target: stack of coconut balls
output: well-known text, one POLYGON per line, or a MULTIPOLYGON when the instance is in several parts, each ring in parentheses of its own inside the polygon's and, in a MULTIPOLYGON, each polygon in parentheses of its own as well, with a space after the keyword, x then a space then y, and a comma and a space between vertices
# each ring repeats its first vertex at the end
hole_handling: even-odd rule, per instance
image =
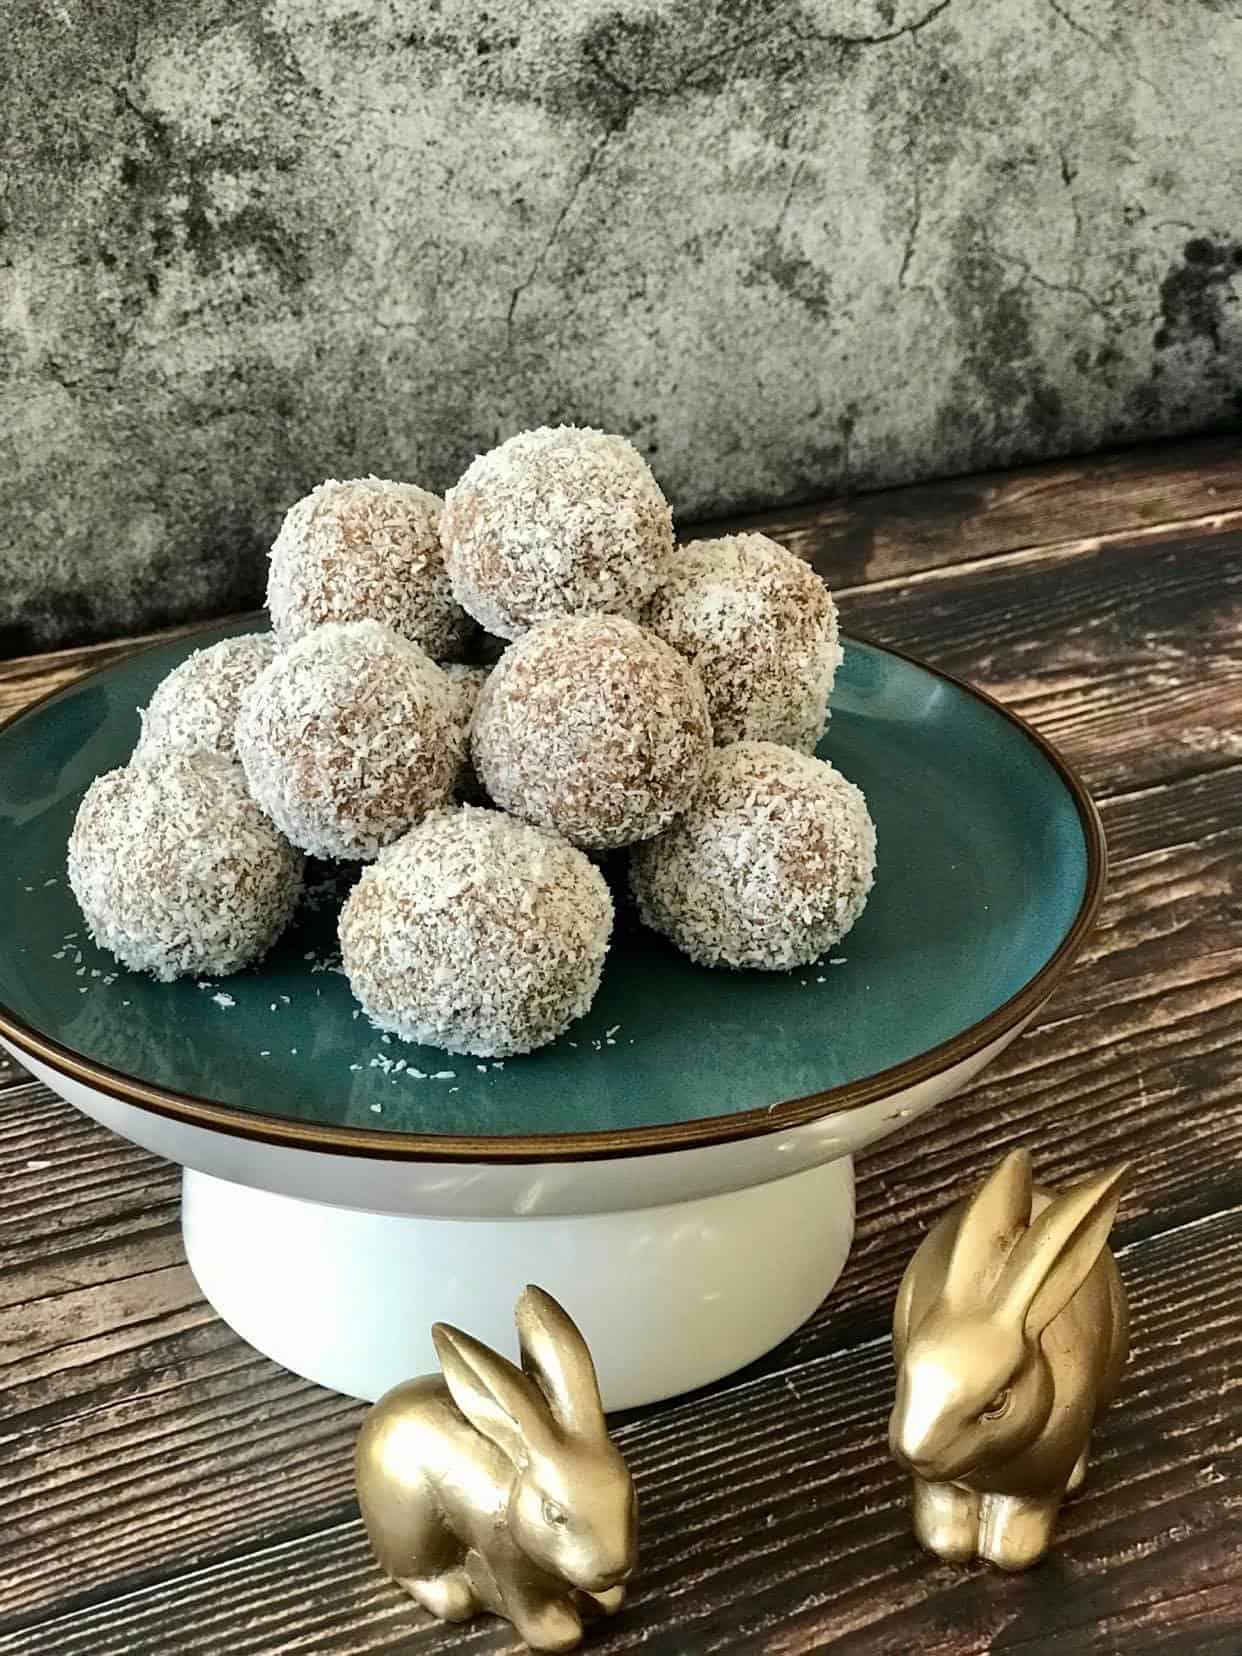
POLYGON ((549 1042, 589 1008, 599 984, 614 917, 599 854, 629 847, 629 878, 640 918, 703 966, 781 969, 810 963, 855 923, 873 880, 875 835, 861 791, 813 754, 841 653, 834 603, 820 580, 798 559, 759 533, 674 546, 671 511, 643 458, 623 437, 566 426, 521 433, 476 460, 443 500, 413 485, 370 478, 323 483, 290 509, 272 549, 268 600, 274 633, 230 639, 190 656, 154 692, 133 760, 90 786, 68 848, 71 883, 95 939, 127 965, 165 979, 231 973, 262 958, 299 903, 304 855, 366 865, 339 915, 343 965, 354 993, 375 1024, 407 1039, 485 1057, 526 1052, 549 1042))

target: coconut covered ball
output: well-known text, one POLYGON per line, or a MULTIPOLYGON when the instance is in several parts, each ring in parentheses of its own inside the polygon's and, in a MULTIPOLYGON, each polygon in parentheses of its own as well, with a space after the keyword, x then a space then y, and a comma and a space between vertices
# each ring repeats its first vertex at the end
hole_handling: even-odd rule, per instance
POLYGON ((279 655, 245 695, 237 727, 237 748, 254 798, 295 845, 316 856, 331 859, 370 859, 430 810, 446 803, 458 766, 462 742, 447 678, 419 647, 378 622, 364 621, 319 627, 279 655))
POLYGON ((825 585, 804 562, 764 535, 748 533, 690 543, 673 554, 666 581, 648 605, 644 622, 695 665, 705 685, 717 743, 723 745, 741 740, 775 741, 810 753, 824 732, 829 697, 841 657, 836 606, 825 585))
POLYGON ((874 877, 876 834, 862 792, 829 764, 774 743, 745 741, 715 751, 694 805, 667 833, 631 853, 631 885, 642 921, 671 940, 697 964, 741 968, 780 969, 809 964, 847 933, 863 910, 874 877))
POLYGON ((491 798, 509 812, 559 832, 579 847, 598 850, 623 846, 659 833, 690 805, 711 751, 712 735, 705 694, 695 670, 662 640, 622 617, 596 616, 546 622, 532 629, 507 651, 482 690, 472 725, 472 752, 477 773, 491 798))
POLYGON ((142 731, 137 752, 145 754, 162 749, 207 749, 236 759, 234 735, 242 695, 274 658, 276 645, 269 634, 252 634, 229 639, 193 653, 160 683, 142 715, 142 731))
POLYGON ((267 603, 280 644, 287 646, 322 624, 370 620, 385 623, 435 657, 454 657, 473 632, 473 625, 453 598, 438 536, 442 499, 414 485, 371 477, 345 481, 327 480, 289 509, 271 551, 267 603))
POLYGON ((556 835, 493 811, 465 807, 431 814, 365 871, 342 910, 339 927, 343 962, 352 989, 375 1024, 406 1039, 487 1058, 523 1053, 548 1043, 588 1010, 598 987, 612 925, 612 901, 604 878, 585 856, 556 835))
POLYGON ((566 426, 523 432, 476 459, 446 497, 441 533, 453 591, 461 605, 490 632, 512 639, 539 622, 574 614, 617 613, 635 617, 661 580, 673 545, 671 511, 642 456, 626 439, 589 428, 566 426))
POLYGON ((456 663, 442 664, 442 669, 449 683, 454 718, 461 729, 468 732, 472 717, 480 695, 490 673, 488 668, 456 663))
POLYGON ((483 803, 482 792, 470 755, 470 726, 477 701, 490 672, 490 668, 454 663, 441 665, 449 684, 460 741, 461 759, 453 790, 456 795, 473 802, 483 803))
POLYGON ((217 976, 234 972, 262 958, 293 915, 302 889, 302 860, 251 799, 240 767, 224 755, 204 750, 174 750, 136 756, 129 765, 94 780, 80 805, 69 844, 69 880, 94 940, 130 968, 169 981, 182 975, 217 976))

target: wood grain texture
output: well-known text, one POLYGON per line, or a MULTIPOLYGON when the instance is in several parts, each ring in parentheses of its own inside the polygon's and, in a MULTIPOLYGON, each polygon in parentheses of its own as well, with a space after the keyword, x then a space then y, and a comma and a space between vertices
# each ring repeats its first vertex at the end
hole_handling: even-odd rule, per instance
MULTIPOLYGON (((1121 1398, 1096 1435, 1094 1478, 1064 1515, 1057 1554, 1045 1567, 1018 1578, 933 1564, 907 1535, 904 1481, 883 1449, 892 1372, 887 1340, 880 1338, 733 1386, 618 1429, 641 1492, 644 1557, 641 1583, 624 1617, 597 1632, 591 1647, 604 1654, 767 1651, 787 1656, 820 1650, 951 1652, 1022 1651, 1092 1636, 1120 1613, 1130 1620, 1130 1650, 1142 1616, 1159 1626, 1166 1602, 1193 1593, 1199 1634, 1234 1628, 1242 1608, 1242 1478, 1237 1439, 1237 1393, 1242 1384, 1242 1211, 1234 1210, 1123 1249, 1120 1261, 1132 1295, 1136 1351, 1121 1398)), ((178 1579, 16 1630, 0 1643, 13 1656, 165 1656, 166 1652, 387 1651, 515 1650, 514 1638, 494 1622, 458 1631, 431 1625, 370 1567, 357 1519, 345 1508, 318 1531, 275 1537, 246 1555, 188 1570, 178 1579)), ((195 1469, 178 1454, 165 1469, 192 1505, 195 1469)))
MULTIPOLYGON (((1120 541, 1142 544, 1194 532, 1201 538, 1242 527, 1242 439, 1227 435, 927 484, 679 528, 682 540, 747 529, 767 533, 816 566, 835 591, 1026 551, 1050 549, 1062 557, 1086 554, 1120 541)), ((194 627, 181 628, 41 655, 0 661, 0 719, 28 702, 144 644, 181 635, 194 627)))
POLYGON ((1242 440, 1235 434, 1189 444, 1145 448, 927 484, 732 519, 724 524, 680 526, 681 539, 746 529, 767 533, 816 566, 834 588, 847 588, 1028 549, 1058 546, 1083 550, 1122 539, 1185 533, 1191 524, 1207 529, 1242 526, 1242 440))
MULTIPOLYGON (((1184 521, 1235 486, 1232 449, 1208 445, 1193 466, 1171 453, 1158 476, 1001 481, 958 485, 961 565, 946 567, 937 542, 905 533, 898 501, 888 522, 914 579, 889 580, 874 536, 869 586, 844 597, 846 625, 913 650, 998 692, 1058 740, 1100 794, 1114 865, 1102 921, 1073 974, 1030 1031, 970 1091, 871 1152, 859 1165, 859 1235, 844 1278, 826 1306, 779 1351, 701 1396, 631 1414, 620 1425, 644 1499, 644 1567, 634 1606, 591 1641, 602 1652, 851 1652, 1231 1652, 1242 1648, 1242 900, 1242 534, 1162 529, 1158 500, 1184 521), (1137 1357, 1121 1401, 1103 1429, 1090 1489, 1066 1516, 1061 1547, 1044 1568, 1018 1580, 931 1564, 907 1539, 904 1489, 881 1449, 890 1378, 886 1328, 897 1275, 926 1224, 1008 1147, 1030 1145, 1044 1177, 1063 1182, 1121 1154, 1135 1159, 1137 1184, 1117 1231, 1136 1312, 1137 1357), (1089 516, 1112 488, 1117 533, 1089 516), (1032 549, 1021 525, 1043 521, 1048 537, 1032 549), (1067 549, 1067 524, 1076 509, 1083 534, 1067 549)), ((0 1648, 15 1655, 204 1652, 514 1650, 494 1622, 450 1633, 427 1625, 369 1564, 352 1504, 350 1453, 361 1407, 298 1381, 244 1346, 204 1305, 185 1267, 177 1228, 177 1171, 92 1126, 35 1084, 0 1080, 0 1648)), ((13 668, 6 681, 14 698, 97 661, 94 650, 13 668)))
POLYGON ((1034 724, 1074 762, 1097 794, 1126 793, 1185 775, 1231 764, 1242 757, 1242 533, 1196 536, 1145 547, 1120 542, 1083 555, 1053 551, 999 556, 976 570, 945 570, 857 592, 841 601, 845 628, 926 657, 937 666, 980 684, 1034 724))
MULTIPOLYGON (((1236 712, 1242 697, 1242 530, 1144 545, 1121 541, 1086 552, 1058 548, 996 556, 978 568, 939 570, 854 591, 841 598, 842 619, 846 629, 921 656, 945 670, 978 683, 1033 722, 1075 762, 1098 793, 1123 792, 1242 759, 1242 730, 1236 712)), ((14 709, 127 651, 112 645, 64 653, 47 666, 26 660, 0 667, 0 712, 14 709)))
POLYGON ((195 623, 139 636, 39 655, 0 660, 0 720, 10 717, 30 702, 63 688, 88 672, 109 664, 146 645, 176 638, 199 629, 203 623, 195 623))
MULTIPOLYGON (((0 1522, 25 1514, 0 1560, 0 1627, 41 1615, 59 1602, 140 1585, 191 1559, 208 1559, 338 1518, 349 1507, 349 1450, 360 1410, 293 1379, 243 1347, 203 1306, 185 1270, 176 1225, 177 1175, 153 1158, 99 1131, 36 1087, 0 1100, 0 1152, 15 1169, 0 1264, 0 1302, 20 1310, 0 1349, 0 1445, 7 1471, 0 1522), (195 1500, 186 1506, 181 1475, 164 1476, 170 1454, 194 1484, 195 1500), (52 1169, 21 1167, 32 1146, 52 1169)), ((1237 777, 1219 772, 1163 790, 1158 829, 1125 798, 1104 806, 1115 869, 1106 909, 1090 953, 1035 1027, 966 1094, 874 1152, 860 1164, 858 1238, 841 1288, 802 1331, 741 1379, 744 1384, 882 1337, 895 1283, 916 1236, 990 1161, 1018 1143, 1032 1147, 1044 1177, 1064 1182, 1120 1154, 1135 1158, 1137 1188, 1118 1232, 1126 1240, 1195 1220, 1223 1201, 1242 1202, 1242 959, 1219 896, 1242 868, 1242 813, 1222 827, 1237 777), (1172 849, 1152 849, 1153 833, 1172 849)))

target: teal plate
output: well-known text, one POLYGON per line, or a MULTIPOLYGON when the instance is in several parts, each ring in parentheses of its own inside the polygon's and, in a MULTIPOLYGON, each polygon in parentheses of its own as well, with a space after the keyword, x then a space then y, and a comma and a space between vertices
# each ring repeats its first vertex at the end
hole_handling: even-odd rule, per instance
POLYGON ((492 1064, 382 1037, 359 1011, 336 961, 335 921, 340 892, 328 878, 261 968, 211 983, 161 984, 127 971, 91 944, 66 879, 65 846, 80 798, 94 776, 127 760, 138 733, 137 709, 189 650, 246 628, 235 623, 162 644, 95 673, 27 710, 0 730, 0 896, 10 916, 0 939, 0 1035, 57 1070, 122 1099, 223 1130, 316 1148, 402 1156, 501 1160, 627 1153, 708 1143, 799 1124, 891 1093, 947 1069, 1006 1032, 1047 996, 1093 919, 1103 885, 1104 849, 1097 817, 1085 791, 1049 746, 1014 715, 957 681, 877 645, 849 640, 821 753, 864 789, 878 829, 878 879, 862 919, 820 964, 781 974, 706 972, 636 925, 616 877, 619 920, 601 990, 590 1014, 547 1050, 492 1064))

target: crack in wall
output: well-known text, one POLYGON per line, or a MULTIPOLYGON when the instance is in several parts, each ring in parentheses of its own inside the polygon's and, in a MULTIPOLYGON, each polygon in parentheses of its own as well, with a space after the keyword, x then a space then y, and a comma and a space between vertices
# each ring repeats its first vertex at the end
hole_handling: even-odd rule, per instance
POLYGON ((910 23, 885 32, 863 35, 853 35, 834 32, 811 31, 810 38, 843 45, 859 46, 884 44, 908 36, 916 36, 929 26, 948 10, 955 0, 939 0, 927 12, 910 23))
POLYGON ((806 156, 802 156, 798 160, 786 191, 772 231, 773 238, 777 238, 782 234, 790 207, 796 190, 806 166, 806 156))
POLYGON ((916 168, 913 174, 913 209, 911 222, 907 229, 904 248, 898 275, 898 287, 903 290, 907 287, 907 274, 915 252, 916 243, 922 217, 922 197, 920 176, 916 168))
POLYGON ((1105 305, 1085 289, 1069 283, 1056 283, 1044 277, 1020 256, 1009 254, 993 247, 989 250, 1000 263, 1019 268, 1027 278, 1045 291, 1075 297, 1084 303, 1110 327, 1113 323, 1113 319, 1105 305))
POLYGON ((1072 186, 1078 174, 1078 169, 1071 163, 1064 145, 1058 145, 1058 151, 1060 166, 1060 175, 1065 189, 1069 197, 1069 202, 1074 222, 1076 244, 1082 244, 1083 226, 1080 208, 1072 186))
POLYGON ((1120 64, 1128 73, 1157 93, 1162 92, 1158 84, 1140 70, 1107 40, 1088 27, 1066 10, 1060 0, 1047 0, 1048 6, 1067 26, 1088 40, 1101 52, 1120 64))
POLYGON ((928 10, 907 24, 882 32, 867 34, 853 34, 840 31, 792 28, 790 19, 784 18, 750 34, 735 38, 706 53, 684 68, 676 84, 659 84, 651 82, 625 80, 600 56, 591 54, 591 70, 621 94, 628 104, 624 113, 615 124, 617 130, 625 126, 638 103, 645 97, 669 97, 683 91, 694 90, 708 70, 723 59, 733 58, 749 49, 765 45, 787 31, 799 44, 809 42, 843 48, 858 48, 882 45, 907 37, 914 39, 947 11, 955 0, 937 0, 928 10))
POLYGON ((519 302, 542 268, 583 188, 596 166, 603 152, 617 129, 610 127, 594 144, 552 226, 550 233, 535 257, 526 275, 512 291, 506 315, 506 338, 508 346, 512 348, 514 320, 519 302))

